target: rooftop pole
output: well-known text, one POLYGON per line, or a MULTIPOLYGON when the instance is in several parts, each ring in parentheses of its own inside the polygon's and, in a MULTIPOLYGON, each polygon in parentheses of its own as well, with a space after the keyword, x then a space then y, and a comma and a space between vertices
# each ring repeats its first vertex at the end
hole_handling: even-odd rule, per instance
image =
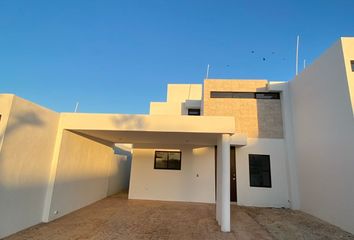
POLYGON ((79 106, 79 102, 76 102, 76 104, 74 112, 77 112, 79 106))
POLYGON ((206 74, 206 78, 207 80, 209 76, 209 72, 210 66, 208 63, 207 68, 206 74))
POLYGON ((299 48, 299 41, 300 39, 298 34, 297 38, 296 51, 296 77, 298 74, 298 67, 299 61, 298 63, 299 48))

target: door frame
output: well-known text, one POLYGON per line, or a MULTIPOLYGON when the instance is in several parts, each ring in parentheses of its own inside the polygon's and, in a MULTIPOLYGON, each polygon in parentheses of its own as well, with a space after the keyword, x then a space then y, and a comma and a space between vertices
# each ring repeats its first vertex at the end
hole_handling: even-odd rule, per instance
POLYGON ((230 201, 233 202, 237 202, 237 177, 236 160, 236 147, 234 146, 230 146, 230 201))
MULTIPOLYGON (((235 180, 233 180, 233 177, 231 171, 232 171, 231 166, 232 156, 233 158, 233 159, 235 170, 235 174, 237 173, 236 162, 236 147, 230 145, 230 202, 232 202, 236 203, 237 201, 237 179, 235 175, 235 180), (235 201, 232 201, 232 190, 231 192, 232 185, 232 181, 234 181, 235 191, 235 201)), ((217 147, 215 144, 214 149, 214 154, 215 162, 214 160, 215 178, 215 201, 217 198, 217 147)))

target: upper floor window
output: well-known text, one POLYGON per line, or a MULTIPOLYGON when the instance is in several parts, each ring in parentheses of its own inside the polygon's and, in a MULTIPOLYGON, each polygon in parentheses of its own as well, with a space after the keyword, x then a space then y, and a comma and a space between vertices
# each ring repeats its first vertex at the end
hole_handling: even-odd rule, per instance
POLYGON ((276 92, 231 92, 215 91, 211 91, 210 97, 213 98, 239 98, 258 99, 280 99, 280 94, 276 92))
POLYGON ((255 98, 258 99, 280 99, 280 94, 275 92, 269 92, 267 93, 255 93, 255 98))
POLYGON ((351 60, 351 69, 353 73, 354 71, 354 60, 351 60))
POLYGON ((200 109, 188 109, 188 115, 196 116, 200 116, 201 114, 200 109))

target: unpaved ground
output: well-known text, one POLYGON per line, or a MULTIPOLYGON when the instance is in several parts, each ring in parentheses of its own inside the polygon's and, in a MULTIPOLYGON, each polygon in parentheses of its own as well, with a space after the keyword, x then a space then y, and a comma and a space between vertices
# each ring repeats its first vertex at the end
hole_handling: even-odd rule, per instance
POLYGON ((231 233, 221 233, 215 219, 215 206, 211 204, 130 200, 124 195, 120 194, 100 201, 47 224, 40 224, 6 238, 8 240, 26 239, 30 240, 89 239, 95 240, 108 239, 126 240, 133 239, 198 239, 202 240, 213 239, 246 239, 325 239, 354 239, 354 236, 341 230, 340 229, 301 212, 282 209, 239 207, 235 205, 231 205, 231 218, 232 229, 231 233))
POLYGON ((238 207, 232 211, 240 210, 239 212, 245 213, 260 226, 269 233, 270 239, 284 239, 288 240, 299 239, 316 239, 314 240, 323 239, 340 239, 353 240, 354 236, 330 224, 312 216, 299 211, 295 211, 287 209, 261 208, 238 207))

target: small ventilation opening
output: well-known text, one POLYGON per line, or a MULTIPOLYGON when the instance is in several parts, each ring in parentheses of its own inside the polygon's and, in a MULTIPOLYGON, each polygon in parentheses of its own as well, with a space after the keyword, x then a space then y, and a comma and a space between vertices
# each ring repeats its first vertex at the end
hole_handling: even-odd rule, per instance
POLYGON ((197 108, 193 109, 188 109, 188 115, 195 116, 200 116, 200 109, 195 109, 197 108))

